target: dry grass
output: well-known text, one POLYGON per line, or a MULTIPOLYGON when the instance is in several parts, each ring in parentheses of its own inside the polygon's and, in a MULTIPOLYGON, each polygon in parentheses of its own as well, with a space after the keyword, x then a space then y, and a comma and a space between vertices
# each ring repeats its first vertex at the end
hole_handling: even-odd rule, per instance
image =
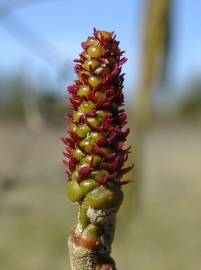
MULTIPOLYGON (((195 126, 177 126, 157 127, 147 136, 144 164, 144 179, 142 197, 143 205, 136 216, 132 218, 132 213, 127 217, 122 209, 119 216, 119 220, 113 252, 118 263, 118 269, 137 270, 201 270, 201 217, 200 213, 201 197, 201 142, 200 138, 201 130, 195 126)), ((46 129, 37 134, 32 135, 19 126, 11 126, 1 125, 0 142, 0 158, 1 180, 4 180, 6 176, 21 181, 12 188, 12 184, 5 190, 0 189, 0 270, 56 270, 67 269, 68 259, 66 244, 67 234, 75 219, 74 207, 65 200, 65 183, 62 168, 60 164, 62 147, 58 139, 64 132, 60 130, 46 129)))

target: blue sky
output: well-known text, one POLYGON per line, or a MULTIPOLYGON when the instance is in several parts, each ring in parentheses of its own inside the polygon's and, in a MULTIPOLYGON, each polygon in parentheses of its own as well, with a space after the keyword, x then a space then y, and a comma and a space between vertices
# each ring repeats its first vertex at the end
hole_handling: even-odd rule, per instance
MULTIPOLYGON (((48 0, 34 1, 34 4, 24 5, 14 11, 11 15, 0 19, 0 70, 15 70, 24 67, 29 74, 49 74, 46 76, 54 80, 58 71, 66 62, 72 65, 72 59, 76 58, 81 51, 80 42, 86 39, 91 32, 94 26, 100 29, 109 30, 115 30, 120 41, 121 48, 124 49, 129 60, 123 70, 127 73, 125 84, 131 90, 133 85, 137 86, 140 73, 140 62, 143 10, 144 0, 126 0, 122 1, 114 0, 104 0, 100 1, 90 0, 48 0), (39 51, 43 50, 41 45, 31 43, 32 41, 28 35, 21 39, 21 31, 16 24, 16 20, 21 23, 30 26, 32 30, 49 44, 49 53, 46 49, 43 53, 48 60, 42 59, 23 45, 24 41, 28 43, 28 47, 33 46, 39 51), (16 37, 10 32, 15 33, 16 37), (18 41, 25 39, 23 42, 18 41)), ((200 14, 201 8, 201 1, 197 0, 174 0, 174 7, 173 21, 174 29, 174 35, 173 50, 171 55, 170 78, 172 84, 179 87, 192 77, 201 74, 201 18, 200 14)), ((21 0, 0 0, 0 8, 3 3, 22 2, 29 2, 21 0)), ((66 73, 71 75, 70 79, 72 80, 71 68, 67 64, 66 69, 66 73)))

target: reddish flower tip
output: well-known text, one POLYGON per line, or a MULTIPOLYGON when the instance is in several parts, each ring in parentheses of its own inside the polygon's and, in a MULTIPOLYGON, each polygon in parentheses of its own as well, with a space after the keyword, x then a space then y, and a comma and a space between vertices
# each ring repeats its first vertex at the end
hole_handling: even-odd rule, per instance
POLYGON ((129 149, 123 147, 129 133, 129 129, 123 129, 127 122, 127 116, 122 106, 124 105, 124 96, 122 91, 123 87, 124 75, 121 70, 127 59, 123 56, 124 52, 119 49, 119 43, 114 32, 100 31, 94 28, 93 35, 81 44, 83 49, 80 55, 80 58, 75 60, 75 71, 78 77, 74 84, 68 87, 70 98, 70 102, 73 113, 65 117, 69 123, 68 136, 62 139, 66 147, 65 156, 70 160, 63 163, 67 166, 67 172, 68 178, 72 179, 73 172, 78 175, 77 181, 80 182, 86 179, 93 179, 93 175, 96 175, 96 181, 99 183, 110 181, 117 181, 122 185, 130 181, 124 181, 120 182, 120 178, 132 168, 132 166, 125 168, 124 164, 128 158, 129 149), (92 174, 93 170, 97 173, 92 174))

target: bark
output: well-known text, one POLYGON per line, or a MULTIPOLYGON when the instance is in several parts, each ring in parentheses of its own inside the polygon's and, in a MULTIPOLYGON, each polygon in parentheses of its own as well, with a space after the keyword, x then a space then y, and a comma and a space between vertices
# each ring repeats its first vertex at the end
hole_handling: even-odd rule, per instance
POLYGON ((82 227, 79 221, 79 212, 78 215, 78 222, 76 226, 72 231, 70 235, 68 240, 68 244, 70 256, 70 262, 72 270, 116 270, 115 261, 110 257, 111 251, 111 247, 114 236, 115 229, 116 217, 117 208, 113 208, 105 210, 96 210, 88 207, 87 214, 90 220, 90 223, 97 224, 102 227, 104 232, 101 238, 101 244, 98 248, 94 249, 93 248, 89 248, 79 245, 76 241, 81 235, 82 231, 82 227))

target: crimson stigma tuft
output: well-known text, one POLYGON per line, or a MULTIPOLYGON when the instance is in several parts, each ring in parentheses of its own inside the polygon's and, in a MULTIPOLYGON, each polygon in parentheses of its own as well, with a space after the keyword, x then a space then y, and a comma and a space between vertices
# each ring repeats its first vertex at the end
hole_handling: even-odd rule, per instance
POLYGON ((67 88, 71 97, 70 101, 73 114, 66 116, 69 120, 68 136, 62 140, 66 147, 65 156, 69 159, 64 162, 67 167, 67 175, 68 181, 76 180, 78 184, 87 179, 95 179, 98 185, 105 185, 109 181, 121 185, 122 176, 129 171, 132 167, 124 168, 124 163, 128 158, 129 148, 124 149, 124 144, 129 133, 129 129, 122 131, 127 122, 127 116, 123 107, 124 103, 124 96, 122 92, 123 86, 124 76, 121 72, 122 66, 127 60, 123 55, 124 52, 119 49, 119 44, 114 33, 94 30, 93 36, 88 38, 82 45, 83 51, 80 55, 79 59, 75 60, 76 64, 74 69, 78 77, 74 84, 67 88))

